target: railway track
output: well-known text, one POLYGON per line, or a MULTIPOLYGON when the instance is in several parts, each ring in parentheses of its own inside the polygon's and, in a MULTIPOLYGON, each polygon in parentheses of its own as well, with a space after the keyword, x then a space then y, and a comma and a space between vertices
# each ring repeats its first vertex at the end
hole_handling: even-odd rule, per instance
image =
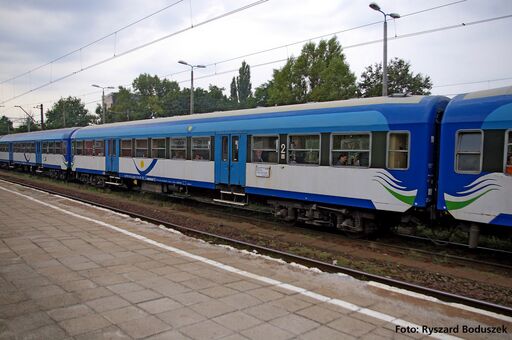
POLYGON ((245 249, 249 251, 255 251, 261 254, 270 256, 280 258, 288 262, 293 262, 301 264, 308 267, 315 267, 325 272, 334 273, 343 273, 362 280, 373 281, 391 286, 434 297, 445 302, 457 303, 492 312, 509 316, 512 316, 512 308, 451 293, 422 286, 359 270, 320 261, 271 248, 253 244, 246 242, 177 224, 135 212, 96 202, 35 185, 25 183, 1 176, 5 181, 46 192, 121 213, 155 224, 160 225, 177 230, 189 236, 201 238, 209 241, 233 246, 240 249, 245 249))

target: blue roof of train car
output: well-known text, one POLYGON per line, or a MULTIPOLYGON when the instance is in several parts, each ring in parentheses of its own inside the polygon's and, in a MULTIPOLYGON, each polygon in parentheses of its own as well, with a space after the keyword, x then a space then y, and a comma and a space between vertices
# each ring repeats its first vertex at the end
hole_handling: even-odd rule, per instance
POLYGON ((67 128, 51 130, 47 130, 30 132, 15 134, 5 135, 0 138, 0 142, 27 142, 31 141, 52 140, 56 140, 69 138, 73 132, 81 128, 74 127, 70 128, 67 128))
POLYGON ((445 124, 462 124, 473 123, 475 128, 490 129, 505 129, 512 126, 512 86, 463 94, 454 97, 447 107, 442 123, 445 124))
POLYGON ((337 126, 344 130, 361 131, 387 131, 392 124, 405 124, 424 123, 433 121, 432 108, 438 105, 444 105, 448 102, 448 98, 439 96, 412 96, 408 97, 384 97, 304 104, 231 111, 197 114, 190 116, 177 116, 166 118, 144 120, 93 126, 88 126, 77 131, 72 138, 83 139, 127 137, 132 138, 147 136, 154 136, 200 134, 209 134, 213 131, 234 132, 247 131, 253 133, 260 133, 278 126, 286 127, 289 132, 325 126, 337 126))

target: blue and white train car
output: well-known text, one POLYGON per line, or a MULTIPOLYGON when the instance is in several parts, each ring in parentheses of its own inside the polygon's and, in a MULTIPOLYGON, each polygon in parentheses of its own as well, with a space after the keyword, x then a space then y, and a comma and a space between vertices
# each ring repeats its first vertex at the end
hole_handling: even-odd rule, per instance
POLYGON ((10 160, 10 147, 9 143, 5 142, 2 142, 2 138, 5 136, 0 136, 0 165, 4 165, 9 164, 10 160))
MULTIPOLYGON (((73 171, 101 175, 109 174, 143 181, 212 189, 277 198, 276 208, 281 210, 281 214, 306 214, 306 210, 322 210, 327 213, 314 213, 319 223, 330 219, 329 214, 334 213, 342 220, 343 210, 335 210, 341 206, 373 211, 377 210, 403 212, 412 207, 426 208, 432 200, 435 123, 436 118, 444 109, 448 102, 448 98, 436 96, 410 96, 360 99, 221 112, 85 127, 74 133, 74 158, 73 171)), ((353 223, 345 219, 341 224, 350 229, 353 223)))
POLYGON ((451 101, 446 110, 441 127, 441 144, 438 201, 438 209, 449 213, 457 219, 476 222, 508 226, 512 226, 512 86, 490 90, 458 95, 451 101))
POLYGON ((63 129, 30 132, 3 136, 0 140, 0 158, 8 162, 16 165, 40 167, 44 169, 50 169, 67 170, 70 164, 71 154, 71 144, 70 137, 77 128, 67 128, 63 129))

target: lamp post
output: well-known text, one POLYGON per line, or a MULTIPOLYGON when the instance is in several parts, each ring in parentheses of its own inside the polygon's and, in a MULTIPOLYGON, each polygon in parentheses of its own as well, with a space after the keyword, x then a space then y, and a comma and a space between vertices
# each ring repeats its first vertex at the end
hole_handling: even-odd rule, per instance
POLYGON ((189 66, 191 69, 191 86, 190 105, 190 114, 193 114, 194 110, 194 97, 193 76, 194 68, 204 68, 207 66, 201 65, 192 65, 182 60, 181 59, 178 63, 189 66))
POLYGON ((106 110, 105 103, 105 94, 104 96, 105 89, 114 89, 114 87, 110 86, 103 87, 96 84, 92 84, 93 87, 101 88, 102 90, 102 124, 105 124, 105 114, 106 110))
POLYGON ((384 16, 384 25, 383 48, 383 77, 382 96, 387 96, 388 77, 387 70, 387 18, 388 16, 394 19, 400 18, 400 15, 396 13, 386 13, 382 11, 379 5, 374 2, 368 4, 370 8, 383 14, 384 16))
POLYGON ((17 107, 21 109, 26 114, 28 118, 27 119, 27 127, 29 133, 31 129, 31 121, 33 121, 33 119, 31 115, 24 109, 19 105, 15 105, 15 107, 17 107))

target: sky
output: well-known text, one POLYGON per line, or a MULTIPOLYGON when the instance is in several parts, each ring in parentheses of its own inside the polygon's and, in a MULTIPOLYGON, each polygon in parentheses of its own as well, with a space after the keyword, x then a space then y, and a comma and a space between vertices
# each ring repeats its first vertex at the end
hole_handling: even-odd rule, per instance
MULTIPOLYGON (((352 0, 111 0, 0 0, 0 115, 16 118, 25 117, 18 105, 39 119, 37 105, 42 103, 45 111, 61 98, 71 96, 79 97, 92 112, 101 101, 101 90, 91 86, 130 86, 134 78, 144 72, 177 81, 184 87, 190 87, 190 68, 179 64, 178 59, 208 67, 195 70, 194 87, 207 88, 210 84, 225 88, 228 93, 231 80, 244 60, 251 66, 252 89, 271 79, 273 70, 282 67, 288 57, 299 55, 302 45, 308 41, 318 42, 320 37, 327 39, 335 35, 343 47, 352 72, 359 78, 366 66, 382 61, 383 15, 369 8, 370 1, 352 0)), ((399 13, 402 18, 388 20, 388 59, 399 57, 411 62, 413 72, 431 76, 433 84, 432 94, 449 95, 512 85, 512 0, 378 0, 378 5, 387 13, 399 13)))

